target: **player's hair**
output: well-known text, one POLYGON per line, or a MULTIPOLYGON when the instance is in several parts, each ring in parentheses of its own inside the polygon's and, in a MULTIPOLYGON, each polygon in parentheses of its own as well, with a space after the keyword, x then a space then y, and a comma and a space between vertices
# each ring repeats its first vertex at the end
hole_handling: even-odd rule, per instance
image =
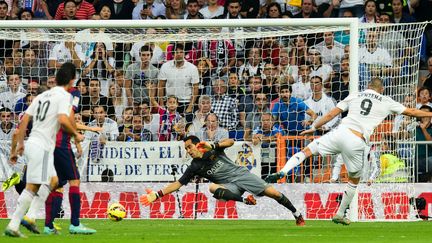
POLYGON ((193 135, 191 135, 186 137, 182 140, 185 142, 189 140, 191 140, 192 143, 196 145, 197 144, 201 141, 200 140, 197 136, 193 135))
POLYGON ((378 78, 374 78, 369 82, 368 87, 375 90, 379 90, 383 88, 383 81, 380 79, 378 78))
POLYGON ((76 67, 73 63, 69 62, 67 62, 63 64, 62 65, 56 74, 56 81, 58 86, 65 86, 69 84, 70 80, 71 80, 75 79, 76 71, 76 67))

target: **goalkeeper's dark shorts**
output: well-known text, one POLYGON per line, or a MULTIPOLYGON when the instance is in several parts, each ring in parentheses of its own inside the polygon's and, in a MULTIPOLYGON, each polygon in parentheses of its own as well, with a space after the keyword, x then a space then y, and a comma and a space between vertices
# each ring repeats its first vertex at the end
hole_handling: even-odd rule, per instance
POLYGON ((234 178, 233 179, 230 183, 220 184, 224 187, 232 192, 241 196, 246 191, 256 196, 262 196, 262 194, 266 188, 270 187, 270 185, 263 180, 257 176, 251 173, 245 173, 243 174, 238 176, 234 178))

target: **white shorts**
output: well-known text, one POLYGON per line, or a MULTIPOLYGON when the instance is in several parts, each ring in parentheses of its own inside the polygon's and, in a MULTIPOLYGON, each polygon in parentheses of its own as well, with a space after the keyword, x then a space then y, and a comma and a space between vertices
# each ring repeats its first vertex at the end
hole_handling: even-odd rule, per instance
POLYGON ((28 141, 25 146, 24 155, 27 161, 28 161, 27 166, 27 183, 34 184, 49 184, 52 176, 56 176, 56 173, 54 165, 54 158, 53 151, 48 151, 39 145, 35 143, 28 141))
POLYGON ((330 155, 341 154, 343 162, 346 166, 348 172, 355 177, 360 177, 364 165, 367 161, 367 159, 370 148, 366 143, 366 142, 351 132, 347 127, 343 126, 339 126, 339 127, 331 131, 318 139, 314 140, 313 143, 315 143, 319 154, 323 156, 330 155))

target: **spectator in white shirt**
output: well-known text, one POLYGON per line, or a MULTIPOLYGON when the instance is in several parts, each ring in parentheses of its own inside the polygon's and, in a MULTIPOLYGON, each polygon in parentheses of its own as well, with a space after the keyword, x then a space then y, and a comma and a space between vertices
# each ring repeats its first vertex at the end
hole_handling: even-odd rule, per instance
POLYGON ((118 126, 117 122, 107 117, 104 106, 96 106, 93 110, 93 115, 95 119, 88 124, 89 127, 102 127, 102 132, 100 132, 99 141, 103 144, 107 141, 116 141, 119 134, 118 126))
POLYGON ((321 53, 322 59, 322 63, 332 65, 334 70, 339 70, 339 64, 341 60, 344 55, 344 45, 334 40, 334 33, 332 32, 325 32, 324 35, 324 41, 323 41, 314 46, 321 53))
POLYGON ((203 8, 199 11, 204 17, 206 19, 210 19, 218 17, 224 14, 224 7, 219 5, 217 0, 207 0, 208 6, 203 8))
POLYGON ((7 90, 1 93, 0 94, 0 107, 4 107, 9 109, 9 110, 13 111, 15 110, 15 106, 18 100, 19 100, 26 96, 25 90, 22 88, 21 83, 21 79, 18 74, 13 74, 8 76, 7 85, 7 90))
POLYGON ((300 64, 299 69, 299 74, 300 80, 292 85, 292 92, 291 96, 297 98, 304 100, 308 99, 311 95, 310 80, 310 76, 311 72, 310 65, 308 62, 304 62, 300 64))
POLYGON ((155 0, 143 0, 143 1, 137 4, 133 10, 132 15, 132 19, 154 19, 158 16, 165 16, 165 12, 166 10, 165 5, 161 3, 155 2, 155 0))

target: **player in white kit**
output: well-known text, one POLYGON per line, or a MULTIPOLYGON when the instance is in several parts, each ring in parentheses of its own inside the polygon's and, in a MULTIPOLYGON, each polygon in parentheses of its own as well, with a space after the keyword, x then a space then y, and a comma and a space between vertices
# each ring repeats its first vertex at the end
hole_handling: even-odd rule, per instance
POLYGON ((27 173, 27 182, 26 187, 19 197, 17 207, 5 231, 5 235, 13 237, 25 237, 19 230, 20 222, 29 207, 42 207, 52 188, 57 186, 56 173, 53 161, 53 152, 55 147, 56 135, 61 125, 65 131, 74 136, 77 141, 82 141, 83 135, 79 134, 74 126, 68 118, 72 108, 72 97, 67 90, 74 85, 76 67, 71 63, 64 63, 56 73, 57 86, 37 96, 26 111, 22 119, 17 139, 18 143, 16 151, 11 151, 10 160, 12 162, 16 161, 18 155, 24 154, 28 162, 27 173), (26 148, 24 150, 24 137, 28 124, 32 118, 33 126, 26 144, 26 148))
POLYGON ((370 148, 368 144, 370 136, 374 130, 388 115, 393 113, 416 117, 432 117, 432 112, 427 112, 412 108, 408 108, 386 96, 382 95, 384 89, 382 80, 375 78, 369 83, 369 87, 364 91, 350 95, 345 99, 338 103, 336 107, 326 114, 309 129, 302 132, 301 135, 309 134, 314 132, 328 122, 343 112, 348 111, 348 115, 342 119, 341 124, 336 128, 311 143, 301 151, 292 156, 282 170, 267 177, 265 181, 274 181, 283 177, 292 169, 303 162, 307 158, 313 155, 326 155, 341 154, 347 169, 349 180, 343 195, 341 203, 333 222, 346 225, 350 224, 350 220, 345 217, 345 211, 351 202, 356 191, 362 172, 362 168, 367 161, 367 157, 370 148))

